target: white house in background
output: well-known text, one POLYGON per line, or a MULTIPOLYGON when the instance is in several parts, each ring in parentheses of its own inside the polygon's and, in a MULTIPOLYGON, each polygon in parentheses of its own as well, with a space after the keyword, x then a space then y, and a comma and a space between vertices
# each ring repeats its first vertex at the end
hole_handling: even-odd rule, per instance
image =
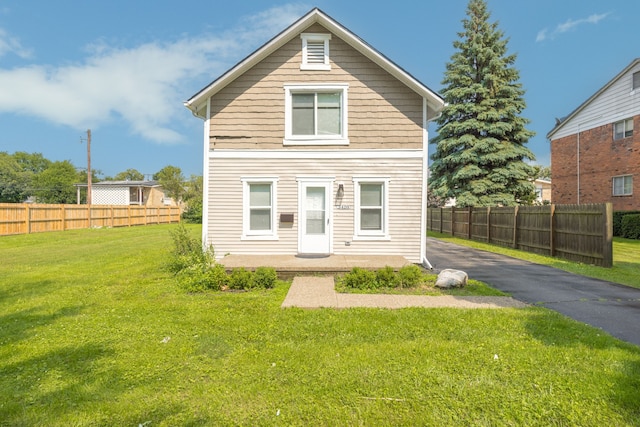
MULTIPOLYGON (((214 246, 216 255, 232 254, 353 255, 401 255, 415 263, 426 262, 426 211, 428 123, 438 115, 445 102, 440 96, 318 8, 312 10, 185 102, 185 106, 204 122, 204 187, 203 238, 205 244, 214 246)), ((416 39, 416 52, 424 50, 416 39)))
MULTIPOLYGON (((99 205, 130 205, 153 206, 175 206, 176 204, 170 197, 166 196, 162 188, 157 181, 102 181, 92 184, 92 204, 99 205)), ((77 192, 77 203, 80 204, 81 187, 86 190, 88 184, 76 184, 77 192)))

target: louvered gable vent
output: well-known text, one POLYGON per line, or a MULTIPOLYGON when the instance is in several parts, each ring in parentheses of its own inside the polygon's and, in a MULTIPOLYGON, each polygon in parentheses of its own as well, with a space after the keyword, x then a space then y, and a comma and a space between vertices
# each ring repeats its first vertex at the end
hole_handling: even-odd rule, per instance
POLYGON ((302 44, 302 62, 300 68, 303 70, 330 70, 329 53, 329 41, 331 38, 331 34, 305 33, 301 34, 302 44))
POLYGON ((307 41, 307 63, 312 64, 324 64, 325 60, 324 58, 325 56, 324 41, 307 41))

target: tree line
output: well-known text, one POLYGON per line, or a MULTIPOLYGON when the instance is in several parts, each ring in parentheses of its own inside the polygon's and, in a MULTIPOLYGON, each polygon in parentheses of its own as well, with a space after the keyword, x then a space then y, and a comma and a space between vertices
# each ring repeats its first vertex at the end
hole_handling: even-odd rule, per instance
MULTIPOLYGON (((7 152, 0 152, 0 203, 22 203, 26 201, 49 204, 72 204, 77 202, 77 191, 74 184, 87 183, 87 171, 76 167, 69 160, 59 161, 52 161, 46 158, 40 153, 17 152, 11 154, 7 152)), ((185 178, 179 167, 169 165, 164 167, 152 175, 152 179, 156 181, 161 185, 168 196, 185 205, 185 215, 191 215, 195 221, 201 217, 202 201, 202 176, 192 175, 189 179, 185 178)), ((144 174, 135 169, 131 168, 118 173, 114 177, 109 176, 101 177, 101 170, 92 170, 92 183, 103 181, 141 181, 145 178, 144 174)), ((85 202, 86 194, 83 193, 81 202, 85 202)))

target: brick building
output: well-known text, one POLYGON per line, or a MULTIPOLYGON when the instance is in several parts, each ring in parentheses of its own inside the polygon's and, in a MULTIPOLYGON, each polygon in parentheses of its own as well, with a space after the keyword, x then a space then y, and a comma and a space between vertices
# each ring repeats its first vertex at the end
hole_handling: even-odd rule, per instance
POLYGON ((551 141, 552 199, 555 204, 578 204, 611 202, 615 211, 640 209, 640 58, 637 58, 609 82, 566 117, 558 121, 555 127, 548 133, 547 138, 551 141))

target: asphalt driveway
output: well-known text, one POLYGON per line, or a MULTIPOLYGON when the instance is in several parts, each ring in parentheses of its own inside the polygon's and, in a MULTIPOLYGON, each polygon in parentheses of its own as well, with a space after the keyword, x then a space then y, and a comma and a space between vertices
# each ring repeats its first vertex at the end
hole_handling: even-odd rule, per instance
POLYGON ((502 291, 507 292, 516 299, 526 303, 539 305, 559 312, 578 321, 597 327, 618 338, 640 346, 640 289, 577 275, 550 267, 539 265, 505 256, 457 245, 432 238, 427 238, 427 257, 436 272, 448 268, 459 269, 467 272, 470 278, 485 282, 502 291))

